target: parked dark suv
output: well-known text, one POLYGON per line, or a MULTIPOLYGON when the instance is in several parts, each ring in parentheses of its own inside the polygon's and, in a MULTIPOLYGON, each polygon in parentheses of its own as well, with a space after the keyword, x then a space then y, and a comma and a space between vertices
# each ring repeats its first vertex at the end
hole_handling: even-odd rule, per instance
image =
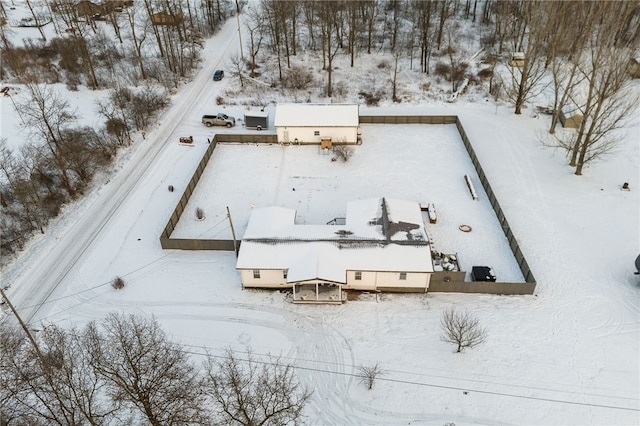
POLYGON ((216 70, 213 75, 213 80, 216 81, 221 81, 224 76, 224 71, 220 70, 216 70))

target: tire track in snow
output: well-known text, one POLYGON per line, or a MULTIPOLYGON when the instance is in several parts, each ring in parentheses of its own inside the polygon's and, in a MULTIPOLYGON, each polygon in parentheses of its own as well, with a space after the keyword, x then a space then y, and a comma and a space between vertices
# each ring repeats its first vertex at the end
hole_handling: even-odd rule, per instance
MULTIPOLYGON (((273 307, 243 302, 222 303, 210 302, 198 302, 177 304, 173 301, 159 302, 152 302, 145 300, 128 300, 119 304, 146 315, 150 309, 159 320, 176 319, 241 324, 249 326, 266 328, 282 334, 291 344, 291 349, 287 353, 287 359, 299 367, 298 377, 302 385, 314 391, 306 411, 307 415, 313 418, 312 424, 336 424, 347 425, 378 424, 383 425, 405 423, 421 419, 429 418, 430 414, 399 411, 380 410, 352 399, 349 392, 357 381, 353 376, 357 371, 355 357, 349 340, 325 317, 319 319, 312 316, 295 312, 296 306, 273 307), (206 309, 212 313, 194 312, 196 309, 206 309), (216 313, 217 309, 225 310, 225 313, 216 313), (168 310, 159 309, 164 307, 168 310)), ((83 304, 79 309, 88 318, 100 318, 102 310, 96 308, 95 304, 111 306, 112 302, 106 298, 83 304)))

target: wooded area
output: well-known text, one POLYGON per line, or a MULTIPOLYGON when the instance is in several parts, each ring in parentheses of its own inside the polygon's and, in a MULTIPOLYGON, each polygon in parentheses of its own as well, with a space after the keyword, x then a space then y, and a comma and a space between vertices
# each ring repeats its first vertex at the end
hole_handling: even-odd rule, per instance
POLYGON ((101 321, 92 322, 80 329, 64 329, 54 325, 47 326, 34 337, 30 331, 11 327, 5 322, 0 324, 0 425, 117 425, 122 424, 179 425, 279 425, 297 423, 311 392, 299 386, 292 366, 277 357, 256 357, 249 348, 243 353, 228 349, 221 356, 206 352, 202 347, 188 348, 171 341, 156 320, 131 315, 111 314, 101 321))

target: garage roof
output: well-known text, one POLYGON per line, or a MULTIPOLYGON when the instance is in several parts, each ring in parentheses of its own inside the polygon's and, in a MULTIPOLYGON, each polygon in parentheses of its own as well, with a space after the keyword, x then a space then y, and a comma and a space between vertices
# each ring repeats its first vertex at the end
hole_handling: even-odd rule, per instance
POLYGON ((359 124, 359 109, 357 104, 280 104, 276 106, 274 126, 277 127, 357 127, 359 124))

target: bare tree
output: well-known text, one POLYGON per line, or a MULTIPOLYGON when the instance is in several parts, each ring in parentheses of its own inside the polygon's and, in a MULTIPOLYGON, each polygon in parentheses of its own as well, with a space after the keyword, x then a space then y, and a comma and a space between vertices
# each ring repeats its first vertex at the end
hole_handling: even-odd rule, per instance
MULTIPOLYGON (((9 25, 0 25, 0 41, 2 44, 3 52, 3 56, 5 55, 7 50, 13 48, 11 40, 14 36, 15 32, 11 30, 9 25)), ((0 19, 4 19, 6 22, 7 17, 3 2, 0 2, 0 19)), ((5 76, 1 74, 4 67, 0 67, 0 78, 5 79, 5 76)))
POLYGON ((143 58, 142 46, 146 40, 147 34, 149 31, 150 20, 146 19, 138 19, 142 14, 141 7, 142 9, 141 3, 136 2, 131 6, 126 8, 125 12, 129 27, 135 53, 140 71, 140 75, 141 79, 146 80, 147 76, 143 58))
POLYGON ((43 386, 39 392, 48 400, 61 401, 65 407, 69 407, 69 418, 74 420, 68 424, 80 424, 100 425, 105 424, 119 408, 120 401, 108 402, 103 399, 105 384, 91 367, 89 355, 82 334, 76 329, 65 330, 55 325, 49 325, 40 332, 40 347, 48 364, 43 372, 51 377, 48 382, 49 386, 43 386))
POLYGON ((441 339, 446 342, 457 344, 457 354, 466 348, 472 348, 484 342, 487 334, 486 330, 480 326, 478 319, 467 312, 460 312, 453 309, 448 309, 443 312, 441 319, 441 324, 442 332, 441 339))
POLYGON ((249 36, 249 57, 251 58, 250 65, 250 76, 255 78, 255 70, 257 66, 256 59, 261 47, 266 32, 265 17, 261 10, 252 4, 248 6, 246 14, 245 23, 249 36))
POLYGON ((368 0, 364 1, 358 2, 360 6, 361 10, 360 14, 362 18, 364 25, 366 28, 366 38, 367 54, 370 54, 373 43, 374 34, 376 29, 374 25, 379 14, 379 0, 368 0))
POLYGON ((95 425, 104 425, 114 410, 113 406, 100 401, 102 383, 89 367, 78 333, 74 330, 66 331, 52 325, 47 327, 40 332, 37 340, 31 337, 27 339, 23 333, 6 329, 0 325, 0 351, 3 355, 0 359, 0 386, 3 390, 0 395, 4 399, 0 404, 0 416, 7 417, 19 413, 20 424, 95 425))
POLYGON ((378 362, 376 364, 368 366, 361 366, 358 368, 359 372, 358 376, 359 376, 361 381, 366 384, 370 391, 373 387, 374 383, 377 378, 385 372, 380 368, 378 362))
POLYGON ((633 51, 638 47, 637 38, 622 35, 618 23, 626 21, 636 13, 637 5, 620 2, 604 2, 591 5, 594 14, 598 17, 596 27, 588 41, 584 56, 579 68, 588 85, 582 106, 583 119, 571 151, 570 164, 576 167, 575 174, 581 176, 584 165, 603 154, 611 151, 617 144, 616 130, 626 126, 633 115, 637 101, 626 89, 629 85, 629 76, 626 68, 633 51))
MULTIPOLYGON (((41 203, 41 200, 38 189, 31 178, 33 175, 30 170, 28 158, 23 155, 15 155, 6 145, 6 139, 0 139, 0 172, 6 180, 8 187, 22 208, 23 213, 22 220, 30 226, 30 230, 38 230, 44 234, 44 228, 47 218, 39 207, 41 203)), ((8 214, 7 209, 3 213, 8 214)))
POLYGON ((204 419, 203 397, 200 391, 198 372, 188 360, 186 352, 178 345, 170 342, 156 321, 140 317, 111 314, 99 324, 91 323, 86 330, 87 342, 91 356, 91 364, 99 376, 106 381, 109 395, 113 401, 121 401, 126 405, 137 410, 152 425, 156 426, 168 424, 193 424, 204 419))
POLYGON ((524 104, 530 99, 540 93, 543 88, 541 84, 546 73, 545 65, 542 59, 546 37, 548 37, 552 24, 549 15, 553 13, 554 2, 533 1, 523 2, 515 13, 522 18, 515 21, 518 25, 518 30, 514 35, 514 51, 523 51, 525 56, 524 63, 519 66, 512 66, 508 68, 511 75, 511 84, 506 85, 508 97, 515 103, 515 114, 521 114, 524 104))
POLYGON ((341 8, 340 4, 336 2, 320 2, 320 15, 322 42, 324 58, 322 62, 326 65, 324 68, 327 72, 328 78, 326 92, 328 97, 332 97, 333 91, 332 83, 333 67, 333 61, 340 47, 341 43, 340 34, 333 29, 338 25, 341 8))
POLYGON ((213 402, 216 418, 223 425, 278 425, 297 424, 302 418, 302 410, 312 393, 299 387, 293 365, 283 363, 281 359, 269 357, 267 361, 262 362, 255 359, 250 350, 245 360, 241 360, 233 350, 228 349, 223 357, 216 359, 210 355, 206 365, 207 376, 205 389, 213 402))
POLYGON ((7 321, 0 323, 0 424, 8 425, 17 420, 27 421, 29 414, 29 408, 19 402, 18 397, 22 390, 26 388, 25 381, 25 377, 19 375, 14 367, 16 363, 21 364, 20 361, 24 361, 23 355, 27 344, 23 334, 17 327, 9 326, 7 321))
POLYGON ((279 6, 281 2, 274 1, 262 0, 261 3, 261 10, 265 17, 266 25, 268 29, 269 39, 269 43, 272 53, 276 55, 279 76, 279 80, 282 80, 283 76, 282 63, 282 49, 284 36, 283 32, 287 30, 283 28, 282 20, 285 18, 279 13, 279 6))
POLYGON ((244 75, 246 72, 246 65, 244 60, 239 55, 235 55, 229 59, 230 67, 230 75, 239 79, 241 87, 244 88, 244 75))
POLYGON ((49 150, 65 189, 72 198, 77 194, 69 174, 66 162, 62 154, 63 136, 63 130, 73 122, 76 118, 75 112, 70 109, 69 103, 49 86, 28 82, 24 84, 29 96, 16 104, 16 109, 21 118, 23 127, 29 131, 32 136, 42 141, 49 150))
POLYGON ((55 9, 56 14, 61 18, 69 30, 68 42, 71 43, 76 54, 82 59, 81 62, 84 67, 88 85, 96 90, 100 85, 97 77, 95 61, 95 52, 91 49, 91 41, 89 29, 96 30, 95 22, 89 17, 85 16, 83 17, 79 16, 75 1, 69 0, 58 0, 55 9))
POLYGON ((420 60, 421 72, 425 73, 429 73, 429 62, 432 46, 431 39, 433 31, 431 24, 433 13, 432 2, 419 2, 415 6, 414 13, 409 17, 415 19, 417 29, 418 42, 420 49, 420 60))
POLYGON ((343 145, 336 145, 334 148, 334 152, 336 156, 337 157, 341 159, 345 162, 346 162, 350 159, 354 152, 353 148, 349 146, 343 145))
POLYGON ((465 61, 467 52, 465 52, 457 41, 460 37, 459 26, 455 24, 445 25, 445 47, 449 63, 448 62, 449 70, 448 68, 449 79, 452 85, 452 93, 456 92, 465 75, 468 65, 465 61))
POLYGON ((405 6, 405 2, 398 0, 390 0, 386 3, 385 18, 385 28, 388 28, 390 32, 390 42, 389 46, 391 51, 395 51, 398 40, 398 37, 401 27, 403 19, 403 14, 405 6))
POLYGON ((27 5, 29 9, 34 20, 34 24, 38 29, 41 35, 43 41, 46 41, 47 39, 42 27, 44 25, 40 20, 38 14, 39 16, 39 14, 35 12, 29 0, 26 0, 27 5))
POLYGON ((348 25, 347 32, 348 47, 350 58, 350 66, 354 67, 355 48, 357 39, 357 35, 361 33, 363 28, 362 29, 363 22, 359 13, 361 6, 358 2, 347 2, 348 25))
POLYGON ((455 14, 450 10, 452 4, 457 4, 457 1, 455 2, 451 0, 441 0, 437 3, 440 3, 439 20, 437 35, 437 49, 440 50, 443 33, 444 27, 445 29, 445 24, 448 18, 455 14))

